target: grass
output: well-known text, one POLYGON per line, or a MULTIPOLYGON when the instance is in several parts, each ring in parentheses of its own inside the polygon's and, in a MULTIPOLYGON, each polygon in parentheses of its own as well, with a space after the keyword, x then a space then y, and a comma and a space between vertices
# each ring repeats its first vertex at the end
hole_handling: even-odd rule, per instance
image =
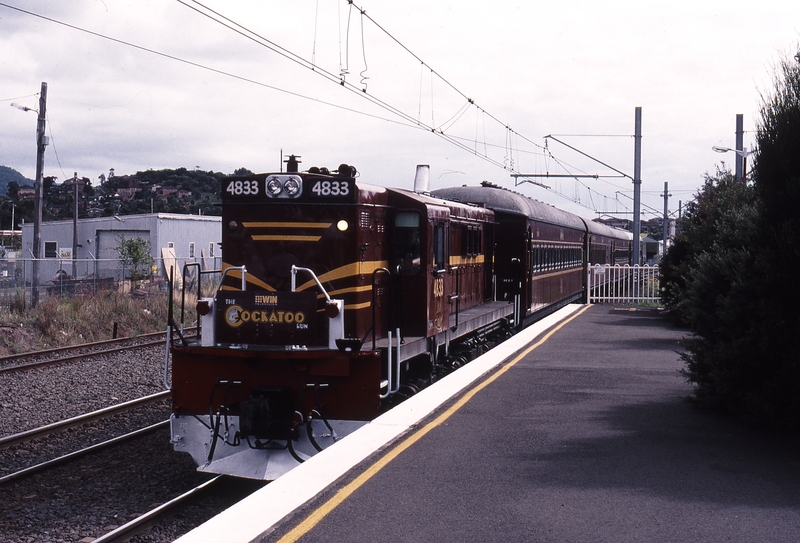
POLYGON ((117 337, 132 336, 165 330, 168 310, 167 295, 159 293, 142 298, 123 293, 103 291, 96 294, 71 297, 47 297, 34 308, 16 303, 0 311, 0 326, 3 339, 0 351, 5 350, 7 354, 104 340, 113 338, 114 325, 117 324, 117 337))

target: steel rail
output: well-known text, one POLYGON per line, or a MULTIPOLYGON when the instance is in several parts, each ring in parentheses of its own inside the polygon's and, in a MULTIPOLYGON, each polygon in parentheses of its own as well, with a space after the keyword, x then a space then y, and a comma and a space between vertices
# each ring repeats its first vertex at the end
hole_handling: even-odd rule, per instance
POLYGON ((126 541, 138 533, 154 525, 164 516, 174 508, 181 505, 197 495, 206 491, 225 476, 218 474, 217 476, 142 515, 115 529, 108 533, 93 540, 93 543, 113 543, 126 541))
MULTIPOLYGON (((150 347, 164 344, 164 339, 139 344, 116 347, 99 351, 87 352, 34 362, 7 366, 0 369, 0 374, 5 373, 11 373, 17 371, 21 371, 75 361, 79 359, 107 354, 115 353, 130 349, 150 347)), ((76 350, 81 347, 75 347, 76 350)), ((31 357, 36 355, 26 356, 31 357)))
POLYGON ((168 426, 171 421, 167 420, 152 425, 94 445, 30 467, 7 475, 0 478, 0 485, 19 479, 62 464, 88 454, 123 442, 157 430, 168 426))
POLYGON ((57 347, 53 348, 10 355, 0 356, 0 362, 21 358, 45 355, 68 351, 73 349, 88 348, 104 345, 136 340, 136 339, 154 337, 166 334, 164 331, 140 334, 140 335, 93 342, 76 345, 57 347))
POLYGON ((124 412, 143 405, 147 405, 169 397, 171 393, 170 391, 162 391, 157 393, 104 408, 37 428, 0 438, 0 449, 24 443, 38 438, 45 437, 53 433, 64 430, 113 415, 124 412))
MULTIPOLYGON (((0 368, 0 374, 9 373, 43 367, 51 366, 89 357, 115 353, 127 350, 162 345, 164 344, 165 338, 160 340, 152 341, 130 345, 126 345, 98 351, 80 353, 72 355, 35 362, 11 365, 0 368)), ((40 355, 48 351, 37 351, 9 357, 0 358, 0 361, 18 358, 29 358, 40 355)), ((60 350, 72 349, 77 350, 90 345, 101 345, 105 342, 97 342, 93 344, 85 344, 64 348, 57 348, 60 350)), ((165 332, 160 332, 156 334, 165 334, 165 332)), ((110 340, 112 342, 117 340, 110 340)))
MULTIPOLYGON (((156 332, 146 333, 135 336, 124 337, 87 343, 58 347, 36 351, 0 356, 0 363, 22 359, 55 354, 74 350, 89 349, 96 347, 134 341, 141 339, 157 337, 166 335, 166 331, 158 331, 156 332)), ((164 340, 159 341, 130 345, 128 347, 146 346, 155 345, 164 340)), ((197 327, 186 327, 183 331, 189 331, 196 330, 197 327)), ((106 352, 116 352, 114 349, 107 351, 99 351, 98 354, 106 352)), ((69 360, 69 358, 62 358, 54 360, 69 360)))

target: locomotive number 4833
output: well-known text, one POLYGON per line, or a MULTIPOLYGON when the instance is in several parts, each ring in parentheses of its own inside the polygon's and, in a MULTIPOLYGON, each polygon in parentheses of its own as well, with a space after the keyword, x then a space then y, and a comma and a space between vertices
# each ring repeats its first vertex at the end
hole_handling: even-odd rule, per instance
POLYGON ((317 180, 310 189, 312 193, 317 196, 347 196, 350 192, 350 186, 347 181, 329 180, 317 180))
MULTIPOLYGON (((345 180, 315 180, 309 190, 308 196, 327 198, 345 197, 350 195, 352 191, 351 181, 345 180)), ((228 184, 225 190, 230 196, 261 196, 261 183, 257 180, 232 180, 228 184)), ((273 197, 280 197, 284 194, 279 181, 274 192, 271 186, 268 186, 268 191, 273 197)), ((293 196, 297 193, 288 193, 293 196)), ((267 179, 268 185, 270 180, 267 179)))
POLYGON ((226 190, 230 194, 238 196, 245 195, 259 195, 259 182, 256 180, 236 180, 229 183, 226 190))

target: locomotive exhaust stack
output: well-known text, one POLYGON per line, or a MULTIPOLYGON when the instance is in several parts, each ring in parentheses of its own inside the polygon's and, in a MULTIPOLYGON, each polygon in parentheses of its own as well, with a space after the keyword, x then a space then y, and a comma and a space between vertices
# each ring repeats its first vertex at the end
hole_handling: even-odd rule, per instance
POLYGON ((424 194, 429 192, 430 165, 417 165, 414 183, 414 192, 421 194, 424 194))

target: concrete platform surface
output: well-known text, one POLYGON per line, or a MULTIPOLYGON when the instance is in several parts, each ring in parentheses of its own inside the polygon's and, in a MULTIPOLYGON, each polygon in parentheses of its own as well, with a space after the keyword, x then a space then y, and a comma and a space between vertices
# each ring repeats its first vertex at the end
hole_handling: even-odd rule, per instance
MULTIPOLYGON (((682 541, 792 542, 800 540, 800 451, 798 439, 751 429, 724 417, 695 409, 685 399, 692 390, 679 373, 682 330, 677 329, 656 310, 623 310, 600 305, 561 313, 546 324, 562 326, 544 335, 542 329, 527 334, 524 344, 509 347, 511 354, 494 351, 472 363, 489 364, 473 381, 452 393, 444 406, 431 408, 417 423, 375 425, 388 435, 385 444, 369 455, 350 451, 358 460, 302 505, 262 528, 250 541, 353 542, 508 542, 587 542, 682 541)), ((217 528, 233 535, 238 516, 217 517, 217 528)), ((319 474, 330 468, 323 452, 315 457, 319 474)), ((263 497, 253 505, 268 509, 263 497)), ((367 446, 357 438, 351 447, 367 446)))

